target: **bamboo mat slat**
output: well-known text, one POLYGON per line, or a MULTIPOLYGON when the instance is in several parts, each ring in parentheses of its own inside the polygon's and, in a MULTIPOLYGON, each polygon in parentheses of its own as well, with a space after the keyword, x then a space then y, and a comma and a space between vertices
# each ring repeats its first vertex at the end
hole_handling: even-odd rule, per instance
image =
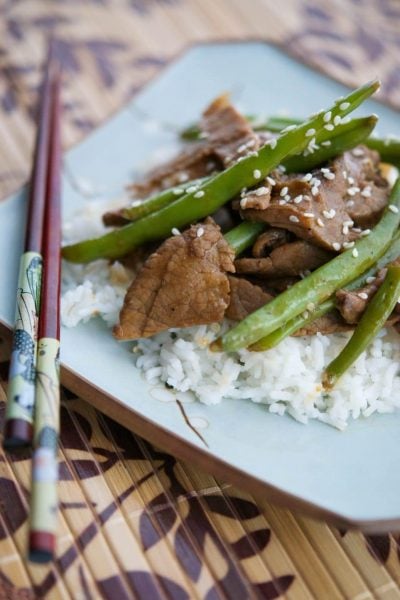
MULTIPOLYGON (((198 599, 286 598, 296 600, 345 598, 351 600, 400 599, 400 534, 366 536, 354 531, 342 531, 268 504, 153 447, 64 389, 62 401, 60 459, 60 513, 56 561, 45 567, 26 562, 27 516, 30 479, 30 457, 6 457, 0 451, 0 600, 44 598, 49 599, 198 599)), ((285 4, 270 0, 102 0, 45 2, 38 0, 0 2, 0 200, 19 187, 28 179, 35 125, 34 110, 47 36, 56 36, 67 63, 63 95, 65 106, 65 141, 69 148, 122 106, 172 59, 192 44, 206 41, 261 39, 282 45, 287 51, 350 86, 379 74, 383 81, 382 99, 400 108, 400 74, 397 54, 400 42, 400 6, 395 0, 286 0, 285 4)), ((8 354, 7 345, 0 340, 0 422, 3 418, 8 354)))

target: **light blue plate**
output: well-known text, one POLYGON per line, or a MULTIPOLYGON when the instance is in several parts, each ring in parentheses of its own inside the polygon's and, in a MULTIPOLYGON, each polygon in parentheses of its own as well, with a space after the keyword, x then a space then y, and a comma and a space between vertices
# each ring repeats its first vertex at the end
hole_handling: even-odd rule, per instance
MULTIPOLYGON (((187 416, 200 426, 205 443, 188 426, 175 402, 163 403, 150 395, 148 386, 134 367, 130 344, 117 344, 101 322, 94 321, 86 325, 62 331, 63 382, 103 411, 152 441, 220 476, 287 506, 304 510, 338 523, 358 525, 369 531, 387 530, 400 526, 400 414, 375 416, 352 423, 343 434, 319 422, 304 426, 287 417, 274 416, 261 406, 247 402, 227 401, 213 408, 196 403, 185 405, 187 416)), ((67 155, 63 197, 65 214, 71 213, 86 200, 79 186, 88 181, 102 196, 115 195, 150 158, 157 148, 177 143, 174 131, 195 120, 210 100, 223 91, 230 91, 236 104, 248 113, 276 114, 278 109, 285 109, 294 115, 306 115, 329 105, 334 98, 347 92, 342 86, 295 62, 276 48, 260 43, 197 46, 167 69, 128 106, 67 155), (163 128, 155 127, 154 123, 163 123, 163 128)), ((9 327, 13 319, 18 262, 22 247, 26 202, 26 195, 22 192, 0 204, 0 321, 9 327)), ((371 100, 364 109, 380 114, 380 133, 398 132, 398 113, 371 100)))

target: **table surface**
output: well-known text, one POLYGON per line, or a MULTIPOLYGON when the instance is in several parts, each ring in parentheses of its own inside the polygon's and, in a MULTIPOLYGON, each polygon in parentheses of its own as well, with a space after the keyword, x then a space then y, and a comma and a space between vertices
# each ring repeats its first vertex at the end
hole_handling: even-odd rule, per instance
MULTIPOLYGON (((400 538, 399 534, 366 536, 358 532, 338 530, 269 504, 178 460, 142 440, 63 389, 60 459, 60 512, 57 558, 50 566, 34 566, 25 560, 30 469, 29 456, 0 456, 0 600, 42 598, 58 599, 191 598, 346 598, 355 600, 400 598, 400 538)), ((400 73, 397 59, 400 40, 400 7, 397 0, 287 0, 284 4, 270 0, 98 0, 0 1, 0 200, 19 187, 28 179, 35 125, 34 111, 47 36, 55 35, 66 60, 67 70, 63 93, 65 100, 65 144, 70 147, 126 102, 167 63, 193 43, 230 39, 263 39, 275 42, 307 63, 352 86, 378 74, 383 81, 382 99, 400 108, 400 73)), ((4 415, 8 346, 0 342, 0 422, 4 415)))

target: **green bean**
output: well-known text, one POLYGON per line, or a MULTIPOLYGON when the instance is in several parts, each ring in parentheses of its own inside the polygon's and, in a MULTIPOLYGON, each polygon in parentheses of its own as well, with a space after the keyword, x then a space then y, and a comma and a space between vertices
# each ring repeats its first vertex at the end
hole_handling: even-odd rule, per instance
POLYGON ((130 221, 135 221, 147 215, 157 211, 166 206, 178 198, 186 193, 187 189, 193 186, 198 186, 208 178, 204 177, 190 181, 183 185, 179 185, 162 191, 144 200, 133 200, 130 206, 126 207, 121 210, 121 216, 130 221))
MULTIPOLYGON (((253 351, 263 351, 277 346, 280 342, 300 329, 311 323, 316 319, 324 315, 335 308, 335 298, 333 296, 324 302, 311 311, 308 310, 304 313, 298 315, 248 348, 253 351)), ((364 285, 369 277, 373 276, 386 265, 400 256, 400 231, 395 236, 390 246, 383 256, 369 269, 345 287, 348 290, 354 290, 364 285)))
POLYGON ((323 375, 323 385, 325 389, 330 389, 335 385, 338 380, 350 367, 367 347, 383 326, 396 305, 400 295, 400 267, 396 265, 389 266, 384 282, 369 303, 350 339, 338 356, 328 365, 323 375))
POLYGON ((255 242, 260 233, 265 229, 266 225, 265 223, 260 223, 244 221, 224 235, 225 240, 226 240, 235 252, 236 255, 238 255, 255 242))
MULTIPOLYGON (((379 152, 382 161, 400 167, 400 139, 391 137, 381 138, 373 136, 361 141, 368 147, 379 152)), ((274 116, 266 118, 258 118, 249 114, 246 118, 252 126, 254 131, 267 131, 279 133, 287 127, 296 126, 302 121, 298 118, 274 116)), ((192 125, 190 129, 192 134, 186 137, 185 130, 181 133, 182 139, 193 140, 198 139, 201 133, 199 127, 192 125)))
MULTIPOLYGON (((342 153, 346 150, 360 143, 368 137, 375 126, 377 121, 377 116, 370 116, 364 118, 352 119, 349 123, 338 125, 333 132, 334 135, 327 146, 321 146, 316 150, 306 156, 302 154, 287 158, 282 163, 288 173, 299 172, 306 172, 324 163, 330 159, 342 153)), ((185 190, 193 186, 198 186, 210 178, 206 177, 194 180, 182 185, 170 188, 152 196, 145 200, 134 200, 130 206, 121 210, 121 216, 130 221, 134 221, 158 210, 159 210, 185 194, 185 190)))
MULTIPOLYGON (((231 198, 238 194, 243 187, 251 187, 264 178, 270 171, 278 166, 288 155, 300 152, 308 146, 313 135, 323 131, 326 126, 324 119, 324 111, 292 130, 281 134, 272 145, 268 144, 262 147, 256 155, 246 157, 229 168, 214 176, 201 185, 198 191, 186 194, 159 211, 98 238, 88 240, 64 247, 62 251, 63 257, 72 262, 88 262, 100 258, 118 258, 145 242, 166 237, 170 234, 172 228, 185 226, 214 212, 231 198)), ((333 117, 338 116, 343 117, 358 106, 379 88, 379 82, 373 81, 359 88, 333 104, 329 110, 333 117)))
MULTIPOLYGON (((374 115, 363 118, 353 119, 345 124, 338 125, 334 131, 334 136, 330 138, 329 145, 322 145, 312 153, 295 155, 288 158, 283 162, 287 172, 296 172, 298 173, 310 171, 320 165, 365 141, 371 133, 377 122, 377 117, 374 115)), ((318 144, 320 136, 316 136, 316 143, 318 144)))
POLYGON ((391 193, 388 206, 378 224, 369 235, 358 240, 353 248, 344 252, 316 270, 308 276, 247 317, 215 342, 212 349, 217 350, 234 351, 253 344, 280 327, 285 323, 306 310, 311 304, 318 305, 326 300, 337 290, 343 287, 361 274, 375 263, 382 256, 389 246, 400 222, 400 179, 398 179, 391 193))

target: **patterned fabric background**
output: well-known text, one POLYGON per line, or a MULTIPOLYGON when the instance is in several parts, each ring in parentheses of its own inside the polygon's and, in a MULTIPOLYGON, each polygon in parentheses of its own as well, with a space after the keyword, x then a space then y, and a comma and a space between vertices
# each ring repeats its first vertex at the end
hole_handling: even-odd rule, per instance
POLYGON ((286 0, 283 6, 273 0, 221 0, 217 2, 210 0, 1 0, 0 5, 0 95, 2 144, 0 150, 0 198, 16 189, 27 179, 33 135, 34 110, 46 40, 50 36, 55 37, 66 66, 66 74, 64 90, 66 121, 65 141, 69 145, 76 142, 124 103, 170 60, 190 44, 209 40, 258 38, 278 42, 291 53, 348 84, 354 85, 379 74, 383 82, 381 98, 400 107, 400 65, 398 59, 400 40, 400 6, 397 0, 286 0))
MULTIPOLYGON (((400 535, 368 535, 337 530, 262 502, 154 448, 64 390, 60 462, 61 515, 57 559, 51 566, 36 566, 25 562, 30 469, 29 456, 0 456, 0 599, 67 598, 153 599, 220 598, 349 598, 355 600, 400 598, 400 535)), ((29 0, 0 0, 0 198, 18 188, 28 178, 35 119, 34 109, 47 37, 54 35, 67 67, 63 96, 65 100, 65 138, 68 145, 74 144, 136 93, 166 63, 193 42, 213 40, 258 38, 277 42, 294 55, 352 86, 379 73, 383 81, 382 99, 400 107, 400 5, 397 0, 248 0, 29 0)), ((4 413, 7 347, 0 344, 0 421, 4 413)))

